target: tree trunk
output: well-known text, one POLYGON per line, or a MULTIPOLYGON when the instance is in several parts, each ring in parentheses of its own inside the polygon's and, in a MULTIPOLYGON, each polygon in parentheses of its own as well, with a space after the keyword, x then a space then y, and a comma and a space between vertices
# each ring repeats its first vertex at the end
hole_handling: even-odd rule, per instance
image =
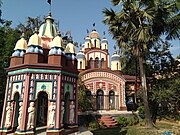
POLYGON ((148 128, 154 128, 153 122, 152 121, 149 107, 148 103, 147 88, 146 77, 144 64, 144 60, 142 56, 139 56, 139 62, 140 70, 140 74, 142 86, 143 99, 144 105, 145 116, 146 126, 148 128))

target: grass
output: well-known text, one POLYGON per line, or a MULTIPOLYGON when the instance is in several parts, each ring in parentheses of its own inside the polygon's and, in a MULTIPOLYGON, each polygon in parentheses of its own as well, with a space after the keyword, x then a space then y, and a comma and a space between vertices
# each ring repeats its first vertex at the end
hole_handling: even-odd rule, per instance
POLYGON ((95 135, 163 135, 163 132, 168 131, 170 131, 174 133, 173 135, 180 135, 180 125, 172 123, 169 123, 165 122, 167 123, 161 122, 160 121, 156 123, 156 125, 157 129, 146 129, 144 125, 144 123, 141 123, 137 125, 124 127, 122 128, 119 127, 106 129, 100 129, 92 131, 94 134, 95 135))

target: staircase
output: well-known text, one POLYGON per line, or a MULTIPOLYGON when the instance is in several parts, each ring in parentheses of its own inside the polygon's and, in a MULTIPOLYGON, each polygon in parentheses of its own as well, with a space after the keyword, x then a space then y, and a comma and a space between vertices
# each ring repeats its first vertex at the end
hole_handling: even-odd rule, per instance
POLYGON ((111 117, 113 116, 108 116, 110 115, 106 116, 101 116, 100 120, 99 118, 98 120, 99 124, 102 120, 104 122, 104 126, 108 128, 111 127, 116 127, 117 126, 117 122, 111 117))

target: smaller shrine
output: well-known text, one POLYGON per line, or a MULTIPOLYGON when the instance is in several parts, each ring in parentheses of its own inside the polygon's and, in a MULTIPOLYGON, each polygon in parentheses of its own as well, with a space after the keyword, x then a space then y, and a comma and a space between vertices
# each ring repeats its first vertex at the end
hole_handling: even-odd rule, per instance
POLYGON ((15 46, 14 51, 10 59, 10 66, 7 70, 7 81, 2 118, 0 126, 0 134, 5 134, 12 133, 19 134, 34 135, 37 127, 46 126, 46 135, 63 135, 66 128, 71 132, 78 131, 78 115, 77 86, 78 75, 76 54, 75 48, 72 37, 68 37, 66 41, 63 40, 60 33, 56 29, 51 13, 45 18, 45 23, 41 25, 38 33, 37 28, 34 33, 30 38, 28 44, 23 34, 17 42, 15 46))

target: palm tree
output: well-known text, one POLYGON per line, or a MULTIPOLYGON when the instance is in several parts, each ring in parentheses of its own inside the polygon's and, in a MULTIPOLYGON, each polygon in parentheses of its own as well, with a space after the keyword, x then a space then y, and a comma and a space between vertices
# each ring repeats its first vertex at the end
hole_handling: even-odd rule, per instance
MULTIPOLYGON (((117 42, 119 47, 121 48, 122 47, 128 49, 128 51, 132 52, 139 62, 140 74, 142 83, 143 99, 145 111, 146 127, 148 128, 152 128, 154 127, 153 123, 151 119, 150 111, 148 103, 148 96, 145 69, 146 55, 153 46, 155 42, 159 40, 161 35, 165 33, 168 26, 167 20, 169 20, 174 21, 171 18, 173 11, 175 14, 176 4, 173 2, 169 2, 171 1, 166 2, 162 0, 111 0, 112 4, 117 7, 121 8, 121 12, 114 11, 113 9, 109 9, 105 8, 103 11, 105 18, 103 21, 105 24, 109 25, 109 31, 113 36, 113 37, 117 42)), ((177 35, 177 31, 179 30, 176 30, 176 35, 174 36, 176 39, 177 35)), ((173 16, 175 16, 174 13, 173 16)), ((173 36, 173 34, 170 35, 173 36)))

